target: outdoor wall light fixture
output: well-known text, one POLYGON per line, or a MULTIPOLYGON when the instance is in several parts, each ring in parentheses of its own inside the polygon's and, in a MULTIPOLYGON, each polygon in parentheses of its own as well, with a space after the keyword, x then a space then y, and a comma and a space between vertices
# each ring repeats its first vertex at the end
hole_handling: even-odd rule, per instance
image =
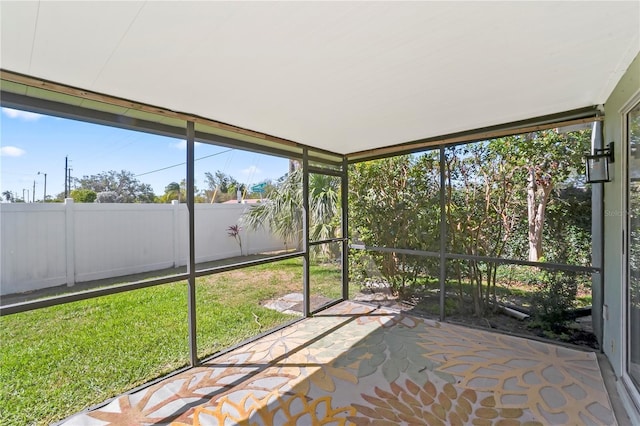
POLYGON ((606 148, 600 149, 594 149, 594 153, 586 156, 586 183, 591 183, 610 182, 611 180, 609 172, 609 164, 615 162, 614 147, 614 142, 610 142, 606 148))

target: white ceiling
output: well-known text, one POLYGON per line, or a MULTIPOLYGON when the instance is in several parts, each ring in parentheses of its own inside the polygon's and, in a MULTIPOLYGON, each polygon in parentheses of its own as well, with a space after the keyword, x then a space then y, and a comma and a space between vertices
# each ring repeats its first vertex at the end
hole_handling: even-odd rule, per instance
POLYGON ((525 119, 603 103, 640 49, 640 2, 175 2, 14 2, 2 1, 0 67, 6 70, 211 119, 344 154, 525 119))

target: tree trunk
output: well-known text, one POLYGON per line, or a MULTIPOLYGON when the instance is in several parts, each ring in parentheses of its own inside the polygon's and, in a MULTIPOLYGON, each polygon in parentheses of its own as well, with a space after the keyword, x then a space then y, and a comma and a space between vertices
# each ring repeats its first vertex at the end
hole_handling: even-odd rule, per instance
POLYGON ((474 299, 475 316, 482 317, 484 310, 482 306, 483 304, 483 279, 482 274, 477 262, 473 262, 473 266, 472 269, 475 282, 476 292, 474 299))
POLYGON ((462 274, 460 266, 460 264, 456 262, 455 267, 458 283, 458 310, 461 314, 462 313, 464 308, 464 291, 462 281, 462 274))
POLYGON ((537 183, 535 170, 532 167, 529 171, 527 190, 528 233, 529 249, 528 261, 538 261, 543 254, 542 245, 542 233, 544 224, 546 208, 552 189, 552 183, 537 183), (540 189, 542 194, 538 195, 540 191, 540 189))

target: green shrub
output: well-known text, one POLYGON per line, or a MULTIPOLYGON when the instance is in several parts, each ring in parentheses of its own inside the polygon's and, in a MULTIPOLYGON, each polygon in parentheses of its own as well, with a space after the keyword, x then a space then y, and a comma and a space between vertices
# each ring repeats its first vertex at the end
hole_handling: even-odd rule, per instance
POLYGON ((578 286, 578 282, 576 274, 572 272, 558 271, 544 271, 535 278, 535 282, 529 283, 536 288, 531 297, 531 308, 534 319, 540 322, 551 330, 558 330, 562 328, 570 318, 569 311, 575 307, 578 286))

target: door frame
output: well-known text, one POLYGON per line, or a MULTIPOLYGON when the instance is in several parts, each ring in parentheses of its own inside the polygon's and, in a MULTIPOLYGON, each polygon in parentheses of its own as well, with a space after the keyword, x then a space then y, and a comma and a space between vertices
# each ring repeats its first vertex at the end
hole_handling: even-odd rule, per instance
POLYGON ((620 110, 622 125, 621 127, 623 160, 623 177, 622 182, 624 219, 622 224, 624 239, 624 252, 622 258, 622 278, 621 305, 623 308, 621 314, 622 321, 621 340, 621 353, 622 363, 621 380, 625 390, 631 401, 640 412, 640 383, 636 384, 631 378, 628 372, 629 355, 630 347, 629 342, 630 338, 629 309, 630 305, 629 296, 629 258, 630 232, 629 202, 630 170, 629 125, 628 115, 635 107, 640 106, 640 89, 628 100, 620 110))

